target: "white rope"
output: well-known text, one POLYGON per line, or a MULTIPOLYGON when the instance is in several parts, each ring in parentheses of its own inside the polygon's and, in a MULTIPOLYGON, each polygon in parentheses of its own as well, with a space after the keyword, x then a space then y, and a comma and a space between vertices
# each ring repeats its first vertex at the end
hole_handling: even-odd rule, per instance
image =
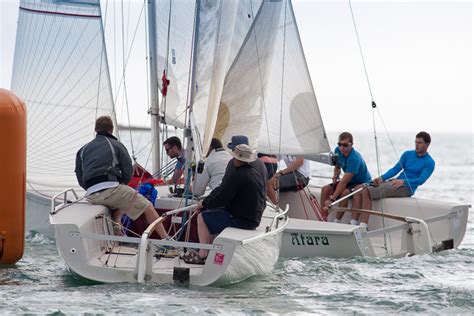
POLYGON ((286 40, 286 32, 287 10, 287 0, 285 2, 284 20, 283 37, 282 50, 283 48, 282 57, 282 70, 281 83, 280 104, 280 119, 279 126, 280 130, 279 137, 279 143, 278 154, 281 155, 281 145, 282 135, 283 113, 283 98, 284 84, 285 62, 286 40))

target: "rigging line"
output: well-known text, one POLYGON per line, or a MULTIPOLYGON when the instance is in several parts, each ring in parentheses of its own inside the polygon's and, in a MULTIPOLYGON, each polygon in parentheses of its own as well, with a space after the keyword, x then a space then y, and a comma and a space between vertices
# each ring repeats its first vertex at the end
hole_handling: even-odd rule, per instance
MULTIPOLYGON (((102 21, 102 14, 101 17, 101 21, 100 25, 101 29, 101 36, 100 36, 103 49, 103 54, 101 58, 101 64, 103 60, 105 62, 104 73, 105 71, 107 89, 108 99, 103 103, 107 105, 109 101, 111 104, 112 118, 116 127, 118 124, 116 110, 116 105, 113 100, 113 96, 111 82, 109 63, 106 41, 105 40, 105 34, 107 26, 108 6, 108 0, 106 0, 106 4, 105 17, 104 24, 102 21)), ((120 136, 118 132, 116 132, 117 138, 120 142, 120 136)), ((95 136, 93 131, 91 131, 93 137, 95 136)), ((100 76, 103 75, 101 71, 100 76)), ((97 118, 97 112, 96 115, 97 118)))
POLYGON ((283 98, 284 84, 285 62, 286 40, 286 30, 287 8, 287 4, 288 4, 287 0, 285 2, 284 18, 283 37, 283 41, 282 46, 283 44, 282 61, 282 74, 281 83, 280 104, 280 125, 279 142, 279 146, 278 153, 280 156, 281 152, 281 143, 282 135, 283 113, 283 98))
POLYGON ((38 190, 27 180, 26 182, 31 189, 33 191, 39 195, 47 198, 52 198, 52 195, 48 195, 43 193, 38 190))
MULTIPOLYGON (((188 123, 188 119, 190 120, 190 116, 189 119, 188 116, 192 110, 190 102, 190 98, 192 100, 193 87, 195 83, 193 82, 194 76, 193 72, 195 56, 196 34, 197 30, 196 29, 196 25, 199 12, 198 13, 200 2, 196 0, 194 9, 195 13, 194 12, 193 22, 192 41, 190 49, 191 49, 189 64, 188 77, 188 87, 186 96, 185 117, 185 127, 188 123)), ((190 126, 190 121, 189 123, 190 126)))
MULTIPOLYGON (((143 15, 144 8, 144 4, 143 3, 140 13, 135 29, 134 35, 130 46, 131 47, 133 47, 134 43, 140 23, 142 15, 143 15)), ((125 79, 123 75, 122 75, 120 79, 119 85, 114 87, 115 89, 115 94, 114 104, 116 104, 117 99, 123 83, 125 79)), ((130 57, 132 49, 130 48, 130 49, 127 56, 123 72, 123 73, 126 71, 130 57)), ((115 54, 114 56, 115 60, 117 59, 116 54, 117 50, 115 48, 115 54)))
MULTIPOLYGON (((170 0, 169 3, 168 25, 167 36, 166 54, 165 63, 165 68, 166 74, 168 77, 169 73, 169 54, 170 36, 171 20, 172 4, 172 0, 170 0)), ((162 98, 163 108, 163 114, 164 118, 166 116, 167 102, 167 97, 165 94, 162 98)), ((151 87, 154 89, 157 87, 151 87)), ((159 110, 157 114, 158 116, 159 114, 159 110)), ((166 122, 165 125, 166 127, 166 122)))
MULTIPOLYGON (((131 9, 130 11, 131 0, 128 1, 127 16, 127 22, 126 35, 125 37, 126 41, 125 46, 127 49, 129 48, 128 43, 129 36, 130 22, 130 15, 131 9)), ((131 50, 131 47, 130 48, 131 50)))
POLYGON ((113 43, 114 51, 113 49, 114 65, 114 90, 118 89, 117 88, 117 58, 116 39, 116 15, 117 17, 116 10, 116 1, 113 1, 114 12, 113 16, 114 16, 113 38, 113 43))
MULTIPOLYGON (((269 127, 268 122, 267 109, 265 101, 265 90, 264 92, 262 73, 260 59, 260 53, 259 53, 257 37, 256 32, 254 27, 253 29, 254 39, 258 65, 259 74, 259 78, 261 90, 262 103, 263 107, 263 111, 267 133, 268 145, 270 153, 268 154, 273 155, 272 147, 271 145, 269 127)), ((250 4, 252 18, 255 19, 253 7, 252 0, 249 0, 250 4)), ((260 5, 264 5, 263 3, 260 5)), ((255 23, 255 21, 252 22, 255 23)))
MULTIPOLYGON (((124 22, 123 24, 124 15, 123 0, 121 1, 122 11, 122 64, 123 74, 124 82, 123 80, 124 92, 125 102, 129 127, 131 127, 130 114, 128 99, 128 95, 126 85, 125 59, 125 55, 126 51, 125 43, 124 22)), ((136 157, 134 147, 132 133, 130 128, 129 132, 132 155, 132 157, 135 163, 136 161, 136 157)))
MULTIPOLYGON (((150 103, 150 94, 149 65, 150 61, 149 60, 149 47, 147 30, 148 22, 148 11, 146 11, 144 17, 145 21, 144 25, 145 45, 145 61, 146 79, 147 77, 146 84, 146 92, 147 98, 148 108, 151 108, 150 103)), ((142 136, 145 134, 143 133, 142 132, 138 141, 137 148, 138 146, 141 142, 142 136)), ((151 116, 147 115, 146 116, 145 127, 150 118, 150 117, 151 116)), ((144 7, 147 0, 143 1, 143 5, 144 7)), ((148 6, 146 6, 144 10, 148 10, 148 6)), ((140 149, 137 153, 137 156, 141 151, 140 149)))
MULTIPOLYGON (((101 47, 102 46, 100 59, 99 74, 99 78, 97 88, 97 98, 95 116, 95 121, 97 118, 99 106, 100 92, 101 79, 102 75, 102 66, 104 57, 105 47, 105 43, 102 35, 101 47)), ((108 0, 106 0, 105 12, 105 16, 103 24, 106 25, 107 21, 108 0)), ((103 33, 104 35, 105 33, 105 28, 104 26, 103 33)))
POLYGON ((370 83, 367 69, 364 56, 358 31, 356 24, 355 18, 352 7, 351 0, 349 0, 349 6, 352 18, 353 25, 354 27, 360 53, 362 61, 368 87, 372 102, 374 102, 374 100, 370 83))
MULTIPOLYGON (((379 152, 377 135, 376 128, 375 116, 374 112, 376 107, 376 104, 374 100, 370 82, 363 52, 359 35, 351 2, 351 0, 348 0, 350 11, 355 32, 361 58, 363 66, 367 84, 371 99, 372 111, 372 116, 374 136, 375 148, 376 153, 377 169, 378 176, 380 176, 380 157, 379 152)), ((384 211, 383 204, 381 202, 382 222, 383 228, 387 227, 386 226, 385 221, 385 216, 383 216, 384 211)), ((385 250, 388 251, 387 244, 387 235, 388 234, 384 233, 384 242, 385 250)), ((392 248, 390 251, 392 252, 392 248)))
MULTIPOLYGON (((37 56, 37 51, 41 41, 37 40, 37 44, 36 46, 33 54, 29 54, 28 56, 35 56, 33 57, 39 56, 39 60, 36 61, 36 58, 32 58, 31 60, 33 63, 32 67, 34 67, 33 71, 30 70, 30 74, 31 73, 35 74, 37 69, 41 63, 41 58, 43 57, 43 53, 46 45, 47 40, 46 42, 45 40, 42 46, 41 53, 37 56)), ((24 80, 25 84, 27 82, 28 86, 24 87, 22 87, 23 94, 27 95, 27 91, 28 91, 30 87, 32 82, 36 82, 35 78, 28 78, 31 80, 24 80)), ((43 29, 45 22, 48 19, 44 18, 42 20, 41 28, 39 34, 44 34, 43 29)), ((51 23, 46 38, 49 38, 52 29, 53 23, 51 23)), ((50 11, 50 4, 48 4, 46 11, 50 11)), ((57 10, 57 5, 56 8, 57 10)), ((54 18, 53 21, 54 22, 54 18)))

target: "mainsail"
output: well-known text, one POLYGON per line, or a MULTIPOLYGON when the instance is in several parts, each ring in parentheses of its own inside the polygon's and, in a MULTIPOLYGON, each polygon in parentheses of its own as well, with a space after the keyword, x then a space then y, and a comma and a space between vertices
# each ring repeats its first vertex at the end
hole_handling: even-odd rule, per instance
POLYGON ((163 79, 169 80, 169 85, 161 103, 160 114, 165 120, 166 124, 182 128, 186 125, 186 111, 189 100, 188 94, 191 74, 193 43, 193 34, 195 21, 196 1, 186 1, 158 0, 156 3, 156 9, 155 16, 160 18, 156 18, 157 48, 157 70, 159 77, 159 89, 163 92, 163 79))
POLYGON ((28 189, 36 191, 41 194, 50 195, 68 187, 78 187, 74 172, 75 155, 78 149, 94 137, 94 123, 97 116, 104 115, 113 115, 113 103, 103 32, 101 13, 99 0, 21 0, 12 81, 12 90, 25 101, 28 109, 28 137, 27 170, 28 189))

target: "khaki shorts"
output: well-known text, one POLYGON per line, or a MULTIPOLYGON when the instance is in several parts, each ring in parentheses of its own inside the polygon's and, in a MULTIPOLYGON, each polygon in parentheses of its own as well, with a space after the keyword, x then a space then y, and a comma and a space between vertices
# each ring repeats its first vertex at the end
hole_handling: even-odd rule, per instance
POLYGON ((372 200, 377 200, 382 198, 397 197, 407 197, 411 196, 411 192, 410 191, 407 187, 403 186, 402 186, 395 188, 392 184, 392 183, 388 181, 384 182, 378 186, 369 186, 368 188, 370 196, 372 200))
POLYGON ((118 209, 122 211, 133 220, 136 220, 145 210, 146 206, 152 206, 151 202, 137 192, 132 188, 126 185, 120 184, 119 186, 94 193, 85 198, 92 204, 97 204, 104 205, 113 210, 118 209))

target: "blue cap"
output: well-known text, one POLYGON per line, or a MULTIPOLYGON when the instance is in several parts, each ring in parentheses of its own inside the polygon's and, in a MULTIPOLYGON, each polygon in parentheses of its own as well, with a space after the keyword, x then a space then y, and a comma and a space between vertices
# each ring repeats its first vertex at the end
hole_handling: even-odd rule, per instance
POLYGON ((241 135, 235 135, 237 136, 232 136, 231 141, 227 146, 229 149, 234 150, 237 145, 244 144, 249 145, 249 141, 247 136, 241 135))

